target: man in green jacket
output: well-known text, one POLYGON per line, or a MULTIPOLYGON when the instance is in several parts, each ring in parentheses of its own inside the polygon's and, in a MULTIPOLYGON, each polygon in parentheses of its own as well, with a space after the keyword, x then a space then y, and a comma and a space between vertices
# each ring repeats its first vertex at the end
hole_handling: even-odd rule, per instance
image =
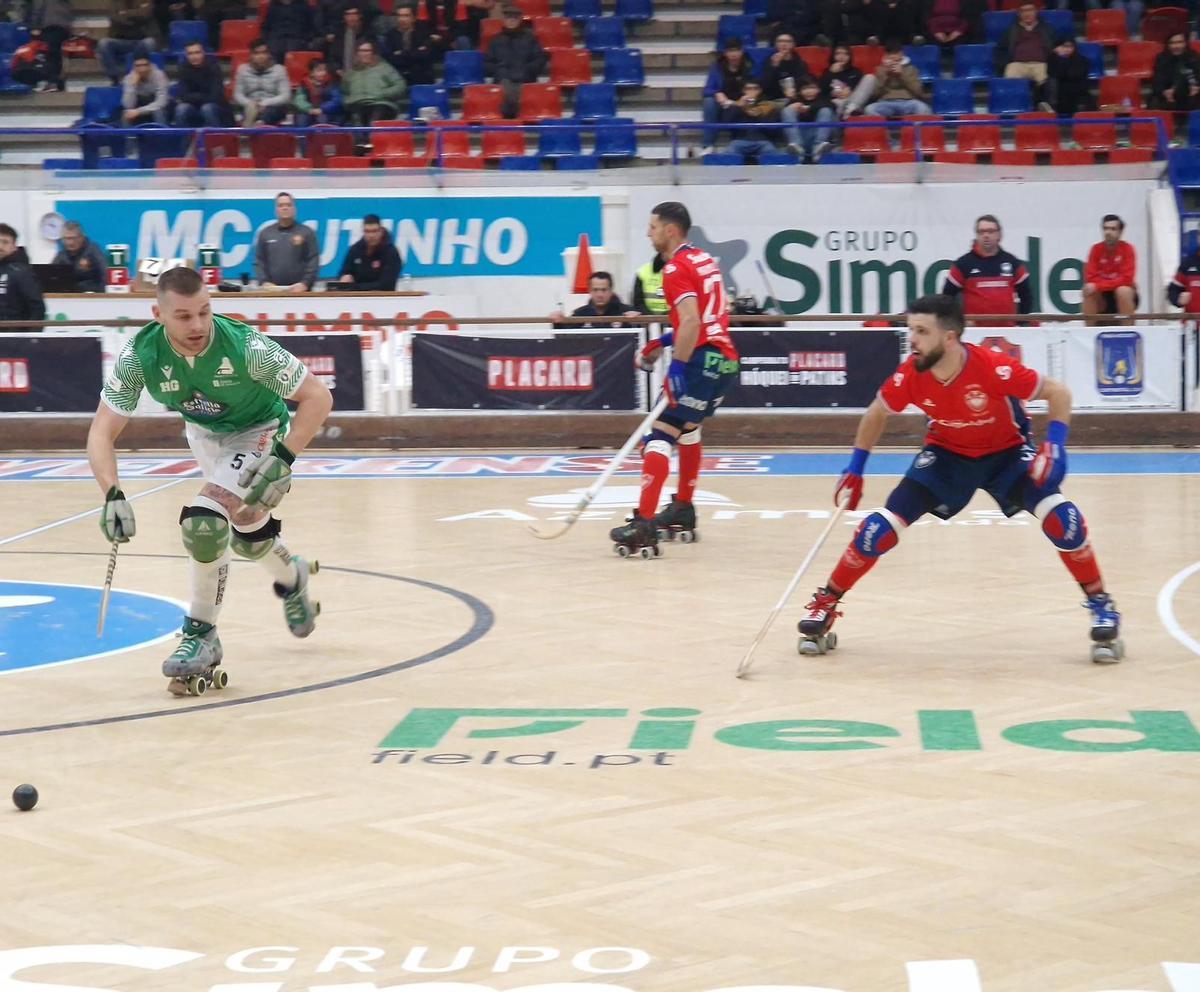
POLYGON ((406 94, 407 84, 391 65, 380 59, 374 41, 362 40, 357 47, 355 65, 343 75, 342 87, 343 103, 346 123, 352 126, 368 127, 379 120, 395 118, 399 111, 400 102, 406 94))

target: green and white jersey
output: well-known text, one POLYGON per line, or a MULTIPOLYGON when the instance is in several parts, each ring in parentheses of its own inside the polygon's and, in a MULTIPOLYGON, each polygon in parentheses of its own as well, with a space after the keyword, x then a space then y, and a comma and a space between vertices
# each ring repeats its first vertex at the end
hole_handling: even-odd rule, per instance
POLYGON ((282 430, 290 418, 283 400, 296 394, 308 371, 302 362, 277 343, 244 323, 214 314, 212 340, 203 353, 192 357, 180 356, 172 346, 161 323, 151 321, 126 344, 102 390, 102 400, 120 415, 133 416, 143 388, 162 405, 180 413, 186 420, 215 433, 233 433, 278 419, 282 430))

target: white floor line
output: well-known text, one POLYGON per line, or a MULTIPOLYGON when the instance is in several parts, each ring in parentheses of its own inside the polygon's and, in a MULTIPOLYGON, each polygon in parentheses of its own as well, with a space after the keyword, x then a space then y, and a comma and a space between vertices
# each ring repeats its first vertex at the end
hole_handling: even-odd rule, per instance
MULTIPOLYGON (((9 537, 0 539, 0 546, 7 545, 52 529, 84 518, 99 513, 103 506, 96 507, 9 537)), ((194 476, 183 476, 169 481, 164 484, 126 498, 131 502, 156 493, 187 480, 197 478, 194 476)))
POLYGON ((1175 617, 1173 600, 1178 590, 1189 577, 1200 571, 1200 561, 1180 571, 1165 583, 1157 597, 1157 610, 1162 624, 1174 638, 1194 653, 1200 656, 1200 642, 1186 631, 1175 617))

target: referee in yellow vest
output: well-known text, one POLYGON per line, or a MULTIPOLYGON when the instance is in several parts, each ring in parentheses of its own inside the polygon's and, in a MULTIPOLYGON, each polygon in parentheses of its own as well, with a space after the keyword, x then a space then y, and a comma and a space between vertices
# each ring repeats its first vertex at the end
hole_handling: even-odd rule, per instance
POLYGON ((665 262, 657 253, 652 260, 645 263, 636 272, 631 304, 634 310, 647 315, 666 315, 669 309, 664 293, 663 286, 662 269, 665 262))

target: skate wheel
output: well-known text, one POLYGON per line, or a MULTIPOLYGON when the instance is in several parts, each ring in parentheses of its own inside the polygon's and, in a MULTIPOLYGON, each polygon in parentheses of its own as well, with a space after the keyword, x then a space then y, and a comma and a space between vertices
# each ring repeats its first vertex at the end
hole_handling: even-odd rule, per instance
POLYGON ((823 653, 819 648, 817 642, 807 637, 801 637, 798 643, 798 653, 805 656, 814 656, 823 653))
POLYGON ((1118 640, 1107 642, 1101 642, 1093 644, 1091 652, 1091 660, 1097 664, 1114 664, 1120 661, 1124 656, 1124 649, 1123 642, 1118 640))
POLYGON ((314 618, 320 615, 321 611, 321 605, 319 601, 313 604, 314 618))
POLYGON ((831 632, 826 635, 826 644, 829 651, 835 650, 838 642, 838 637, 836 633, 831 632))
POLYGON ((626 545, 620 544, 614 544, 613 549, 614 551, 619 557, 624 558, 628 557, 630 553, 630 549, 626 545))
POLYGON ((663 553, 662 548, 658 546, 654 546, 654 557, 657 558, 662 557, 663 553))
POLYGON ((227 687, 229 680, 228 674, 223 668, 217 667, 211 673, 211 683, 214 689, 222 690, 227 687))
POLYGON ((187 677, 186 688, 189 695, 202 696, 206 691, 208 686, 208 682, 203 676, 197 675, 187 677))
POLYGON ((679 538, 682 543, 694 543, 698 538, 695 531, 681 531, 679 538))
POLYGON ((319 573, 320 568, 320 564, 318 560, 313 560, 309 565, 309 573, 310 575, 319 573))
POLYGON ((184 682, 180 679, 176 678, 171 678, 168 683, 168 691, 175 696, 182 696, 187 694, 187 688, 184 682))
POLYGON ((648 545, 640 548, 638 553, 643 560, 651 560, 654 556, 654 548, 648 545))

